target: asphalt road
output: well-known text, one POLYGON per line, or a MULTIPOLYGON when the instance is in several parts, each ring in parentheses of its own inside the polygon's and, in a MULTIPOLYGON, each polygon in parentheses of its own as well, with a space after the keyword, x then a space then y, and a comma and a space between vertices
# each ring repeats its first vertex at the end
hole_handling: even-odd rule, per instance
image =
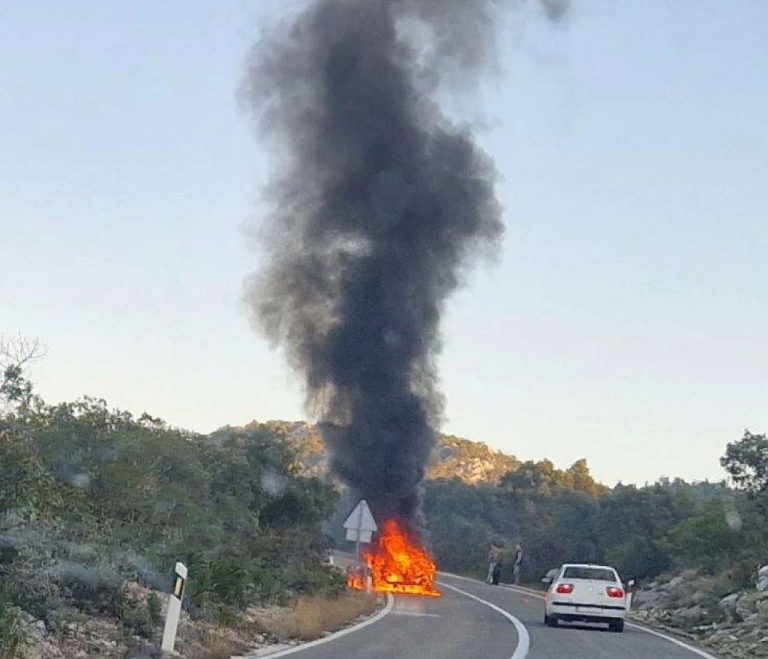
POLYGON ((562 626, 554 629, 543 626, 543 601, 534 595, 448 575, 441 575, 443 598, 396 597, 390 611, 377 621, 363 628, 297 652, 289 653, 297 659, 395 659, 599 659, 693 659, 712 655, 683 646, 628 625, 622 634, 605 631, 599 626, 562 626))
POLYGON ((691 659, 714 656, 705 652, 685 648, 628 624, 623 633, 614 633, 607 631, 607 626, 595 625, 562 625, 557 628, 550 628, 543 625, 544 606, 541 597, 513 591, 510 587, 489 585, 469 580, 443 576, 441 581, 481 598, 502 608, 517 618, 525 627, 530 637, 529 659, 614 659, 618 658, 635 659, 691 659))

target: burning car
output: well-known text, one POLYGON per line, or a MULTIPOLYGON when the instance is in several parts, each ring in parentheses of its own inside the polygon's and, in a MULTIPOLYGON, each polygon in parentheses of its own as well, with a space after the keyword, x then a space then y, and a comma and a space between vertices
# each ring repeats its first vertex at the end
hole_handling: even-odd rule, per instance
POLYGON ((414 535, 395 520, 388 520, 384 524, 376 545, 364 552, 362 557, 366 567, 364 570, 351 570, 348 574, 347 582, 349 587, 360 590, 367 590, 367 580, 370 579, 370 587, 374 592, 439 597, 441 594, 436 585, 437 565, 426 550, 420 545, 414 535))

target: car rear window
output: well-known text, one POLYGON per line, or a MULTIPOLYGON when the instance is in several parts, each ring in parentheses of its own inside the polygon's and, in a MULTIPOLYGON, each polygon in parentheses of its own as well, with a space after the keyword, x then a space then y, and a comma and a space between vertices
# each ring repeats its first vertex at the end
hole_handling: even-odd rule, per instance
POLYGON ((563 577, 567 579, 578 579, 602 581, 617 582, 616 576, 613 570, 604 568, 582 567, 567 567, 564 572, 563 577))

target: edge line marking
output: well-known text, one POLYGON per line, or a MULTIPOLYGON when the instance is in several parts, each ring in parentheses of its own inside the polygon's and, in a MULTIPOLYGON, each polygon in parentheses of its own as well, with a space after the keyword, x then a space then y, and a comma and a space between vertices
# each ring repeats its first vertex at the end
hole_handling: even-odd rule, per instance
POLYGON ((518 643, 510 659, 525 659, 528 654, 530 646, 530 637, 527 630, 522 622, 517 618, 507 611, 494 604, 472 594, 450 585, 444 582, 438 582, 442 587, 447 588, 478 602, 494 610, 502 615, 509 620, 514 626, 518 635, 518 643))
MULTIPOLYGON (((710 654, 705 651, 700 649, 672 636, 645 626, 626 620, 625 624, 630 627, 658 637, 672 643, 706 659, 719 659, 714 655, 710 654)), ((543 594, 535 590, 523 587, 499 584, 500 587, 507 590, 536 597, 543 599, 543 594)), ((445 572, 444 575, 448 577, 476 583, 482 583, 481 581, 460 575, 445 572)))
POLYGON ((296 653, 330 642, 347 635, 358 631, 372 624, 376 623, 391 612, 394 604, 394 599, 391 594, 387 594, 387 602, 384 608, 373 616, 362 621, 350 627, 340 630, 322 638, 302 644, 301 645, 267 654, 254 654, 244 655, 241 659, 274 659, 296 653))

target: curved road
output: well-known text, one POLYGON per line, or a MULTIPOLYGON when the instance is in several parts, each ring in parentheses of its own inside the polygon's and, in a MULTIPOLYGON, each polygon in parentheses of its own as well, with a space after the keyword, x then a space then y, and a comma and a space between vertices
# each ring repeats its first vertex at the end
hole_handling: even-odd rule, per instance
POLYGON ((695 659, 699 657, 714 659, 713 655, 629 625, 622 634, 608 632, 599 626, 562 626, 554 629, 543 626, 543 602, 540 597, 503 586, 493 586, 477 581, 443 574, 440 578, 443 594, 441 598, 396 597, 391 610, 377 621, 356 631, 336 636, 327 642, 276 654, 272 656, 293 656, 297 659, 523 659, 695 659))

